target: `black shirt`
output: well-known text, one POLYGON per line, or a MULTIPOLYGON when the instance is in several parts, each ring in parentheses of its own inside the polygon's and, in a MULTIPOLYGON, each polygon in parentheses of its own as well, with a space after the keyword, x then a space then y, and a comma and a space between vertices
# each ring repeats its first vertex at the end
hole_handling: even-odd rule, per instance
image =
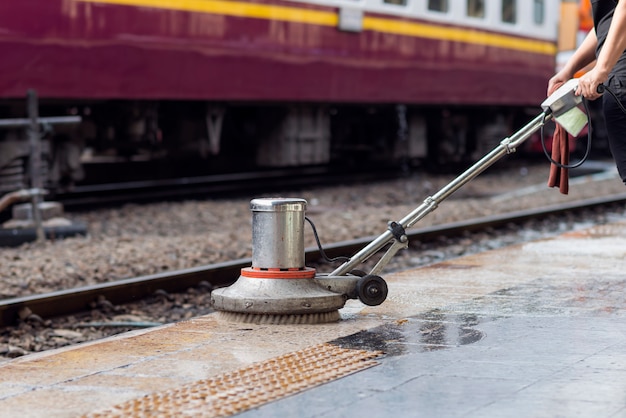
MULTIPOLYGON (((604 45, 618 0, 591 0, 593 17, 597 40, 596 57, 598 57, 601 49, 604 45)), ((622 53, 615 66, 612 70, 610 74, 619 74, 622 79, 622 77, 626 78, 626 53, 622 53)))

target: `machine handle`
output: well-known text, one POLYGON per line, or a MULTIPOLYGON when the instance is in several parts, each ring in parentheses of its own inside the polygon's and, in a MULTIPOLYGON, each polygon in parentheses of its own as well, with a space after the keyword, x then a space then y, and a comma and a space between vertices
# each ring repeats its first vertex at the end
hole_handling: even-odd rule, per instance
POLYGON ((597 93, 601 94, 604 93, 605 90, 605 86, 603 84, 599 84, 596 89, 597 93))

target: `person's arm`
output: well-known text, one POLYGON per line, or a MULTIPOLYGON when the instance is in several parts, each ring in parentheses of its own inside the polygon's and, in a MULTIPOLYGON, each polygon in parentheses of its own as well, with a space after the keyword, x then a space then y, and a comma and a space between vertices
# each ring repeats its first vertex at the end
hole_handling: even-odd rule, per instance
POLYGON ((570 79, 580 70, 584 68, 595 60, 595 51, 597 44, 597 40, 595 31, 593 28, 587 35, 579 47, 570 58, 563 68, 549 80, 548 87, 548 96, 562 84, 570 79))
POLYGON ((581 94, 585 97, 592 100, 600 96, 597 92, 597 87, 608 79, 609 74, 626 48, 626 1, 620 1, 616 6, 606 40, 598 56, 596 64, 594 68, 580 78, 577 94, 581 94))

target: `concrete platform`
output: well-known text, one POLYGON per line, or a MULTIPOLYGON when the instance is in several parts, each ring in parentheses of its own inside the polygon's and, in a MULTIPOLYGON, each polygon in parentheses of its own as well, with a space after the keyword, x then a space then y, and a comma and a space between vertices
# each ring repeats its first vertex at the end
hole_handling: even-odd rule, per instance
POLYGON ((275 326, 228 323, 213 314, 172 325, 122 335, 101 341, 21 358, 0 364, 0 417, 143 416, 219 416, 266 417, 287 416, 310 417, 463 417, 626 417, 626 220, 539 241, 460 258, 420 269, 386 275, 390 294, 385 304, 370 308, 352 300, 342 311, 341 322, 321 325, 275 326))

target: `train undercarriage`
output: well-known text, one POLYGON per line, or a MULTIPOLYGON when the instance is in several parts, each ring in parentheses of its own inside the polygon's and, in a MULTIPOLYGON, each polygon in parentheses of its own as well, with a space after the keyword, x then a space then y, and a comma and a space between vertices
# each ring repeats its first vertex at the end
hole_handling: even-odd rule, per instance
MULTIPOLYGON (((322 166, 339 170, 365 170, 374 166, 410 170, 418 166, 433 170, 456 170, 457 166, 476 160, 510 133, 535 110, 513 107, 479 107, 336 104, 251 104, 166 101, 113 101, 76 103, 61 101, 41 101, 39 108, 39 116, 77 115, 82 119, 79 123, 59 125, 41 125, 41 171, 45 188, 54 194, 70 192, 74 186, 208 175, 291 167, 322 166)), ((0 128, 0 194, 30 186, 28 128, 0 128)), ((26 105, 22 100, 0 105, 0 113, 3 117, 24 117, 26 105)))

